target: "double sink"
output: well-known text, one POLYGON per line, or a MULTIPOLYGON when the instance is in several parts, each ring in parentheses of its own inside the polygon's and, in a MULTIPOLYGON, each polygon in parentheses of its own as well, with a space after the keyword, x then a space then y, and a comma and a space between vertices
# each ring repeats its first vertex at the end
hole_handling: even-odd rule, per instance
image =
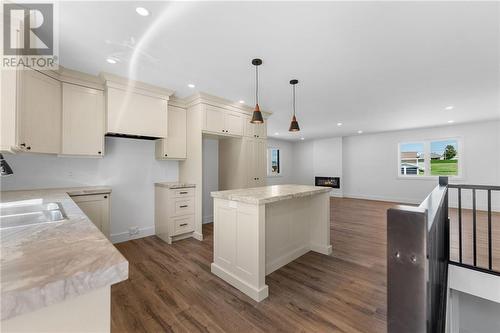
POLYGON ((24 201, 0 203, 0 229, 5 229, 44 223, 66 221, 68 219, 60 202, 54 202, 44 203, 39 200, 27 200, 24 201))

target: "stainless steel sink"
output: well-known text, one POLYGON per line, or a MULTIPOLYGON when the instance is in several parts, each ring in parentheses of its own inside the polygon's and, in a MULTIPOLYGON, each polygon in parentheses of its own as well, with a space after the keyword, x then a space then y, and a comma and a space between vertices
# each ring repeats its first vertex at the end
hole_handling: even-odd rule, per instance
POLYGON ((11 203, 0 203, 0 229, 13 228, 23 226, 43 223, 58 222, 66 220, 68 219, 60 203, 56 202, 44 203, 15 202, 11 203))

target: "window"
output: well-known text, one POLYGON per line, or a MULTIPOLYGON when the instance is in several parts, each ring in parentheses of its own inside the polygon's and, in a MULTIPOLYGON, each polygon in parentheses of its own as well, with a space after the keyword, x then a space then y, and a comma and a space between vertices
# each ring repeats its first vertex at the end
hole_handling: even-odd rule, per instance
POLYGON ((460 160, 461 156, 460 151, 460 141, 457 139, 443 139, 439 140, 432 140, 416 142, 403 143, 399 144, 399 159, 398 175, 401 177, 411 176, 415 177, 424 176, 460 176, 462 173, 460 160))
POLYGON ((281 171, 280 155, 280 151, 279 148, 268 148, 268 175, 271 176, 276 176, 280 175, 281 171))

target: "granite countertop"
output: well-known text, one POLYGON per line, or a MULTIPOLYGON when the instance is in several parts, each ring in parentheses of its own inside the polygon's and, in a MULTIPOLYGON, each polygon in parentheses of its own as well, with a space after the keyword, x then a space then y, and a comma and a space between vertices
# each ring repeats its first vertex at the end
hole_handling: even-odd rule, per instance
POLYGON ((156 181, 155 186, 168 188, 172 189, 189 188, 194 188, 197 186, 194 184, 185 183, 173 182, 157 182, 156 181))
POLYGON ((64 221, 35 224, 4 229, 0 230, 0 267, 1 319, 3 320, 44 307, 87 293, 93 290, 120 282, 128 278, 128 262, 121 254, 75 204, 69 195, 80 195, 110 193, 112 189, 104 187, 81 187, 77 188, 9 191, 1 192, 1 203, 25 200, 38 200, 43 203, 52 202, 60 202, 68 218, 64 221))
POLYGON ((331 188, 303 185, 298 185, 288 184, 286 185, 276 185, 242 189, 222 191, 211 192, 211 196, 215 198, 219 198, 233 201, 237 201, 252 204, 265 204, 289 199, 313 195, 317 194, 330 192, 331 188))

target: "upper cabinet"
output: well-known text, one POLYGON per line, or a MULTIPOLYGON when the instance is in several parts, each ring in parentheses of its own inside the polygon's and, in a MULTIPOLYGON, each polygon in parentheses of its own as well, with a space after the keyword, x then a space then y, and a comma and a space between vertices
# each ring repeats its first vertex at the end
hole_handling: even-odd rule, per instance
POLYGON ((18 148, 25 151, 41 153, 51 153, 56 154, 60 153, 61 147, 61 82, 50 76, 27 68, 19 71, 19 79, 18 108, 17 112, 18 118, 18 148))
POLYGON ((186 143, 187 135, 186 130, 187 126, 186 119, 186 109, 177 106, 169 105, 168 110, 168 125, 167 138, 156 140, 155 153, 157 159, 186 159, 186 143))
POLYGON ((90 156, 102 156, 104 152, 105 115, 104 100, 104 94, 102 90, 82 86, 68 83, 62 83, 62 154, 90 156))
POLYGON ((203 131, 210 132, 216 134, 222 135, 243 136, 244 121, 245 117, 241 113, 234 112, 218 107, 206 104, 204 112, 204 116, 203 131))
POLYGON ((106 91, 107 133, 114 134, 160 138, 166 138, 168 133, 167 126, 167 105, 169 97, 173 92, 138 82, 128 80, 114 76, 110 74, 101 74, 105 81, 106 91))

